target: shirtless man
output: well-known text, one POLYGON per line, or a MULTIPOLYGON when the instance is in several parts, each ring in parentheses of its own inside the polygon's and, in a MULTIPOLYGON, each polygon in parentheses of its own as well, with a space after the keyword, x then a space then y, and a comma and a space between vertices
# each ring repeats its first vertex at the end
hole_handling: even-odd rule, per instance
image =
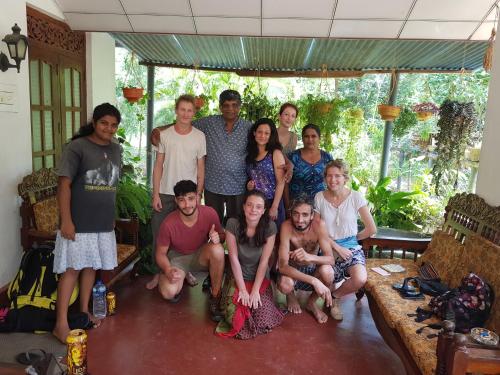
POLYGON ((334 258, 327 231, 324 221, 314 219, 313 203, 306 197, 301 196, 294 200, 290 209, 291 217, 282 224, 280 236, 279 259, 279 272, 278 287, 281 292, 287 295, 287 302, 288 310, 293 313, 302 313, 301 308, 294 291, 298 289, 312 292, 306 304, 306 309, 311 312, 319 323, 325 323, 329 318, 316 304, 317 299, 321 297, 325 300, 327 308, 331 306, 332 300, 330 289, 334 276, 333 268, 334 258))

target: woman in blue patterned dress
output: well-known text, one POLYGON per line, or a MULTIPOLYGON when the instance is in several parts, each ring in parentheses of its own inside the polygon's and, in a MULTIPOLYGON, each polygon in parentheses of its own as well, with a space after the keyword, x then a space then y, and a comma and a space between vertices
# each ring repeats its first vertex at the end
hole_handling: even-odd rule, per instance
POLYGON ((331 154, 319 149, 320 138, 321 134, 318 126, 313 124, 308 124, 302 128, 302 134, 303 148, 294 151, 287 156, 294 165, 293 176, 289 184, 289 189, 290 199, 292 200, 298 196, 305 193, 312 201, 317 193, 326 189, 323 176, 323 172, 326 164, 332 160, 331 154))
POLYGON ((247 166, 247 173, 249 180, 247 186, 248 190, 258 190, 264 193, 266 197, 270 218, 276 222, 278 230, 285 217, 284 205, 282 199, 285 184, 284 177, 284 170, 285 160, 282 151, 282 147, 279 141, 277 130, 273 120, 266 118, 262 118, 255 123, 250 130, 248 137, 246 162, 247 166))

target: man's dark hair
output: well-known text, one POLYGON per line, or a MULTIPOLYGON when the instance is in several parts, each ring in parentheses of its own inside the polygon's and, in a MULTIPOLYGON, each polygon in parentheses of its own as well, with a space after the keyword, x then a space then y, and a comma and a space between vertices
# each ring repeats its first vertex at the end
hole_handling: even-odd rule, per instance
POLYGON ((240 93, 238 91, 234 90, 225 90, 219 94, 219 106, 223 105, 225 101, 236 101, 241 105, 242 102, 240 93))
POLYGON ((313 211, 314 204, 312 199, 308 196, 305 194, 300 194, 300 195, 293 199, 290 206, 290 212, 291 212, 297 207, 303 204, 309 205, 311 207, 311 211, 313 211))
POLYGON ((193 181, 189 180, 182 180, 178 182, 177 182, 174 187, 174 193, 175 197, 184 196, 188 194, 193 192, 196 193, 197 191, 197 186, 193 181))

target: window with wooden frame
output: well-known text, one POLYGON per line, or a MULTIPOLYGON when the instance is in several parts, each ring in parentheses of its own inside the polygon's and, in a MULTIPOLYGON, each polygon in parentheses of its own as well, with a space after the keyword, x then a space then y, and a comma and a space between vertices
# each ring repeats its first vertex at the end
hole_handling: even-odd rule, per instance
POLYGON ((58 165, 63 146, 78 130, 85 120, 85 38, 84 33, 74 32, 65 24, 28 7, 28 33, 30 44, 29 54, 31 111, 32 145, 33 171, 39 170, 43 167, 51 168, 58 165))

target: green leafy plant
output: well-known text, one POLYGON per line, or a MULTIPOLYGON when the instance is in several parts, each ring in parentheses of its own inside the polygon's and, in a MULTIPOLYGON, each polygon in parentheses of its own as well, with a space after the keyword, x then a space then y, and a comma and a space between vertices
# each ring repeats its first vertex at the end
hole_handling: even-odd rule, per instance
POLYGON ((134 214, 139 218, 140 223, 144 224, 148 223, 151 217, 151 201, 149 188, 145 184, 137 182, 132 174, 133 173, 124 173, 118 185, 116 197, 116 216, 123 218, 131 218, 134 214))
POLYGON ((415 230, 419 230, 419 227, 414 223, 411 215, 412 205, 416 197, 422 193, 420 191, 402 192, 394 192, 388 188, 391 182, 391 177, 385 177, 378 182, 375 186, 369 186, 366 197, 371 204, 371 212, 375 221, 378 226, 385 226, 396 229, 415 230))
POLYGON ((462 103, 455 101, 446 100, 442 105, 440 109, 440 118, 437 124, 438 130, 436 137, 436 157, 432 171, 434 187, 436 195, 441 195, 443 187, 457 185, 459 172, 461 165, 463 161, 466 148, 476 125, 476 111, 472 102, 462 103))
POLYGON ((394 121, 394 125, 393 134, 395 138, 401 138, 410 132, 418 123, 416 114, 411 109, 407 107, 403 107, 403 108, 398 118, 394 121))
POLYGON ((277 104, 270 101, 265 94, 257 93, 253 92, 251 86, 247 85, 244 90, 243 95, 240 116, 252 122, 254 122, 263 117, 272 118, 276 117, 278 110, 277 104))
POLYGON ((331 135, 338 133, 341 116, 343 112, 350 102, 346 99, 335 98, 333 99, 328 99, 327 97, 308 94, 299 101, 298 105, 300 109, 299 116, 303 125, 310 123, 319 126, 322 135, 321 140, 321 148, 327 151, 331 151, 333 147, 331 135))

